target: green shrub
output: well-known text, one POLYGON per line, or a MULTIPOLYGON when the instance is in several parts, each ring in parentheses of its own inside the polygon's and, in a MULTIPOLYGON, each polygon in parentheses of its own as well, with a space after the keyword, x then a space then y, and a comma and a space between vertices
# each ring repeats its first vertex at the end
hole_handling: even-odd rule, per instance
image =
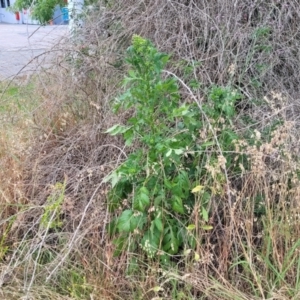
POLYGON ((226 182, 225 169, 229 168, 233 172, 239 172, 237 167, 240 157, 233 156, 234 142, 238 137, 232 128, 232 120, 235 115, 235 103, 241 96, 229 87, 212 87, 208 94, 208 102, 201 107, 206 116, 204 119, 196 103, 182 103, 176 78, 166 78, 162 76, 163 69, 169 61, 169 56, 158 51, 151 42, 135 35, 127 54, 127 63, 132 67, 124 81, 126 92, 116 100, 116 112, 121 108, 134 109, 135 113, 127 122, 126 126, 117 124, 106 131, 112 135, 122 134, 128 146, 134 142, 136 150, 130 154, 125 162, 107 178, 112 184, 109 204, 112 211, 121 208, 122 213, 110 223, 109 232, 115 235, 116 254, 126 248, 135 252, 140 246, 150 258, 158 257, 163 261, 167 262, 170 256, 179 253, 184 247, 195 248, 196 241, 192 232, 199 224, 190 224, 192 212, 199 213, 195 210, 196 204, 200 209, 201 223, 204 230, 212 229, 207 225, 209 212, 207 206, 213 194, 222 193, 222 185, 226 182), (211 126, 207 125, 207 120, 211 121, 211 126), (217 191, 216 186, 221 187, 217 191), (218 181, 219 185, 214 184, 218 181))
POLYGON ((63 7, 66 3, 62 0, 38 0, 33 2, 32 0, 16 0, 16 1, 10 10, 15 11, 22 11, 22 9, 26 9, 30 8, 32 11, 32 17, 37 20, 42 24, 46 24, 53 18, 54 10, 56 5, 59 5, 63 7))

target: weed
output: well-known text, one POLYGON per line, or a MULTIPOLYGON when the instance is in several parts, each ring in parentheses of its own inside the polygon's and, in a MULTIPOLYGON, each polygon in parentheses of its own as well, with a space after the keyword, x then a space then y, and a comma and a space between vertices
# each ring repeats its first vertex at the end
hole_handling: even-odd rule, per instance
POLYGON ((117 99, 116 110, 122 107, 129 109, 133 107, 136 114, 128 120, 126 126, 115 125, 106 131, 112 135, 123 134, 126 144, 130 145, 134 142, 140 146, 137 150, 130 154, 127 160, 107 178, 112 182, 113 189, 111 193, 110 205, 111 209, 122 208, 122 213, 110 224, 110 233, 117 231, 118 237, 114 240, 118 251, 127 247, 131 252, 141 247, 150 258, 159 257, 161 261, 167 263, 170 259, 170 255, 178 254, 184 248, 195 247, 195 241, 190 231, 193 225, 189 225, 190 217, 198 203, 203 222, 208 222, 208 213, 206 209, 212 193, 222 193, 222 186, 225 181, 223 170, 229 166, 233 166, 239 158, 228 154, 233 150, 233 143, 238 137, 232 128, 232 120, 235 114, 234 104, 241 96, 231 89, 216 86, 211 88, 208 96, 209 102, 203 106, 203 110, 211 121, 218 135, 218 140, 225 155, 218 155, 213 135, 209 130, 205 122, 201 120, 201 116, 196 104, 180 104, 180 99, 178 85, 174 78, 163 79, 162 70, 169 60, 169 56, 158 51, 149 41, 138 36, 134 36, 132 46, 128 49, 127 60, 132 69, 128 71, 129 76, 124 79, 124 86, 128 88, 125 93, 117 99), (198 168, 201 163, 206 168, 198 168), (212 183, 216 180, 219 184, 212 183), (130 233, 131 239, 127 240, 130 233), (217 186, 219 190, 212 188, 217 186))
POLYGON ((66 183, 62 184, 60 183, 56 183, 50 196, 47 198, 47 202, 44 209, 44 212, 41 219, 41 226, 45 229, 59 229, 62 225, 61 215, 62 205, 65 195, 65 187, 66 183))
POLYGON ((65 295, 69 295, 73 299, 90 299, 90 296, 92 292, 92 286, 89 285, 86 281, 86 279, 83 273, 83 271, 78 268, 75 267, 71 269, 66 269, 59 273, 57 279, 60 283, 59 288, 60 292, 65 295))

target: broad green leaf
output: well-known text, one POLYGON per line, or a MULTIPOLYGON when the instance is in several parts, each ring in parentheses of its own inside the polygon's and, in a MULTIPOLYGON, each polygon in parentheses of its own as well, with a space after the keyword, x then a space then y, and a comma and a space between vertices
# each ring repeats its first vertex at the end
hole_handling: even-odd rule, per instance
POLYGON ((162 219, 160 217, 156 217, 154 220, 155 225, 157 229, 161 232, 163 231, 163 226, 162 219))
POLYGON ((202 202, 203 204, 207 204, 210 200, 211 198, 211 194, 210 193, 205 191, 202 195, 202 202))
POLYGON ((133 211, 131 210, 124 210, 121 215, 118 219, 117 228, 118 228, 120 232, 127 232, 127 233, 131 232, 131 224, 130 224, 132 216, 133 216, 133 211))
POLYGON ((149 192, 147 188, 142 186, 138 192, 138 193, 134 202, 135 202, 135 208, 142 212, 149 206, 150 202, 149 196, 149 192))
POLYGON ((197 193, 201 191, 204 187, 204 186, 199 185, 197 186, 194 188, 193 188, 191 192, 193 193, 197 193))
POLYGON ((132 129, 127 130, 124 134, 125 144, 127 146, 133 145, 132 144, 134 137, 134 133, 132 129))
POLYGON ((185 198, 184 190, 184 186, 183 186, 179 183, 176 184, 174 183, 171 190, 174 195, 176 195, 176 196, 181 198, 185 198))
POLYGON ((213 228, 213 226, 209 225, 205 225, 201 226, 202 229, 207 230, 212 230, 213 228))
POLYGON ((189 196, 190 192, 190 182, 188 173, 185 171, 180 171, 180 172, 176 178, 175 179, 176 186, 180 188, 178 191, 178 196, 182 194, 182 197, 185 198, 189 196))
POLYGON ((147 215, 139 212, 133 215, 130 220, 130 227, 132 233, 135 229, 139 228, 141 229, 147 221, 147 215))
POLYGON ((144 186, 140 188, 139 192, 142 194, 142 193, 148 195, 149 195, 149 193, 148 189, 144 186))
POLYGON ((120 176, 116 173, 118 172, 112 172, 112 173, 106 176, 103 180, 104 183, 108 182, 112 182, 111 183, 113 189, 118 182, 119 182, 120 178, 120 176))
POLYGON ((175 154, 180 155, 185 152, 184 151, 183 149, 182 149, 174 149, 175 154))
POLYGON ((177 124, 177 128, 180 130, 182 130, 185 126, 183 122, 178 122, 177 124))
POLYGON ((164 178, 164 185, 165 185, 167 189, 171 190, 173 186, 171 182, 166 178, 164 178))
POLYGON ((173 150, 171 149, 167 151, 169 152, 166 153, 166 157, 169 157, 171 155, 173 150))
POLYGON ((121 125, 117 124, 113 126, 105 131, 105 133, 108 133, 113 136, 121 133, 124 133, 132 127, 128 127, 121 125))
POLYGON ((191 224, 187 226, 186 229, 190 231, 194 230, 196 228, 195 224, 191 224))
POLYGON ((168 226, 164 231, 164 236, 162 246, 163 244, 163 250, 170 254, 174 254, 178 252, 179 244, 179 239, 177 235, 176 228, 172 227, 173 226, 168 226))
POLYGON ((156 230, 152 231, 151 230, 150 228, 145 234, 141 242, 143 248, 147 253, 150 257, 153 257, 157 252, 159 246, 160 238, 160 233, 155 231, 156 230))
POLYGON ((172 199, 172 207, 174 211, 179 213, 184 214, 184 209, 183 205, 182 200, 180 197, 176 196, 175 195, 172 199))
POLYGON ((149 205, 150 204, 150 200, 148 195, 144 193, 140 193, 137 198, 139 210, 143 212, 149 205))
POLYGON ((165 197, 164 195, 160 195, 156 197, 155 196, 154 202, 154 206, 161 206, 162 205, 162 201, 166 198, 165 197))
POLYGON ((120 178, 117 173, 114 172, 112 175, 113 175, 111 179, 111 182, 112 188, 116 186, 115 185, 119 182, 120 178))
POLYGON ((174 109, 172 113, 173 116, 176 117, 184 116, 188 114, 189 110, 189 106, 185 105, 180 106, 182 107, 176 108, 174 109))
POLYGON ((209 218, 207 210, 203 207, 202 208, 202 216, 205 222, 208 222, 208 218, 209 218))
POLYGON ((119 132, 117 133, 125 133, 132 128, 132 126, 128 127, 129 126, 120 126, 119 128, 119 132))
POLYGON ((136 74, 133 70, 129 70, 128 73, 130 77, 135 78, 136 78, 136 74))
POLYGON ((121 125, 117 124, 113 126, 106 130, 105 133, 111 133, 115 131, 118 127, 119 126, 121 125))

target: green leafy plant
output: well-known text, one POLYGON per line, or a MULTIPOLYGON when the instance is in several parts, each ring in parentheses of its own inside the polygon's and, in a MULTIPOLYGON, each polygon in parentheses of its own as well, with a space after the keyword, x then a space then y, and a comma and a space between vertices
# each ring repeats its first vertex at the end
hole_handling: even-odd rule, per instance
POLYGON ((30 0, 16 0, 14 4, 11 8, 12 11, 21 11, 24 9, 29 9, 29 7, 32 11, 32 17, 37 20, 42 24, 45 24, 49 22, 53 17, 55 6, 59 5, 63 7, 65 4, 64 0, 38 0, 34 1, 30 0))
POLYGON ((77 266, 73 266, 73 268, 67 269, 69 268, 64 269, 58 274, 58 278, 60 283, 59 289, 61 293, 65 295, 69 295, 73 299, 89 299, 91 294, 93 291, 93 287, 89 284, 88 283, 86 277, 84 273, 84 270, 77 266))
POLYGON ((132 44, 127 53, 127 63, 132 67, 124 81, 126 92, 117 99, 115 108, 116 112, 121 108, 127 109, 134 108, 135 113, 127 122, 126 126, 117 124, 107 130, 110 135, 122 134, 127 146, 134 143, 136 149, 118 169, 105 179, 112 184, 109 206, 112 211, 120 207, 123 212, 112 221, 109 227, 109 232, 116 235, 115 241, 117 255, 127 246, 133 252, 140 246, 150 258, 159 257, 162 261, 167 262, 170 256, 178 253, 185 247, 195 247, 196 241, 191 231, 199 225, 189 224, 191 215, 196 203, 201 207, 200 212, 203 229, 210 230, 210 226, 206 225, 209 213, 206 208, 212 194, 221 191, 216 191, 212 188, 214 181, 218 180, 220 185, 226 181, 222 169, 226 167, 226 162, 233 162, 233 157, 225 152, 233 149, 233 142, 237 137, 232 128, 232 119, 235 115, 234 104, 241 96, 229 88, 213 87, 208 94, 208 103, 203 105, 203 111, 212 122, 217 133, 211 132, 196 103, 189 104, 181 102, 179 88, 175 78, 163 78, 163 69, 169 61, 169 55, 160 52, 147 40, 135 35, 132 40, 132 44), (215 138, 215 134, 225 154, 221 160, 217 150, 215 138), (209 167, 218 169, 216 178, 208 171, 209 167))
POLYGON ((41 225, 43 228, 50 229, 58 229, 62 226, 61 213, 61 207, 64 200, 65 194, 65 187, 66 183, 56 183, 51 194, 47 199, 47 203, 44 207, 44 212, 41 219, 41 225))

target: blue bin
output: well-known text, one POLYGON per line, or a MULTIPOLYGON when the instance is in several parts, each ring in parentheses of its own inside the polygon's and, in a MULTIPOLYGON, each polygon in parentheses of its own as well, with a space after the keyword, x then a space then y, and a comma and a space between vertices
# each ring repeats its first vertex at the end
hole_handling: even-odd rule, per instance
POLYGON ((67 7, 63 7, 61 10, 62 14, 62 16, 64 23, 68 23, 69 21, 69 12, 67 7))

